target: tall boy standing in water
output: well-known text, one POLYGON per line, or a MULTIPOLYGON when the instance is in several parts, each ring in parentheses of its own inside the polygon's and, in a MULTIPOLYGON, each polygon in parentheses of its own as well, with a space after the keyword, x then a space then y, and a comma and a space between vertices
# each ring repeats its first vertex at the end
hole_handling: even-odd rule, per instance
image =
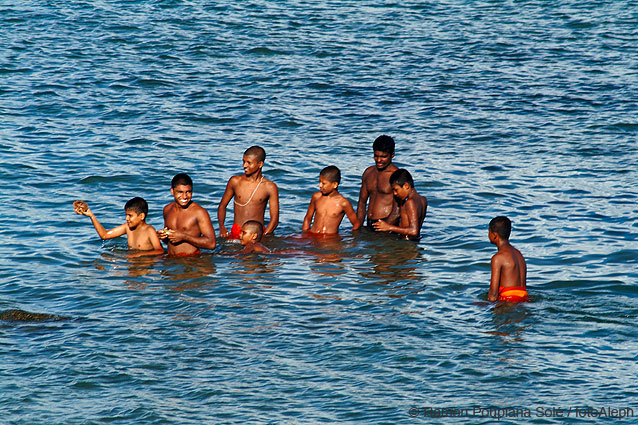
POLYGON ((235 175, 230 178, 219 205, 217 214, 220 227, 220 237, 227 237, 233 239, 239 239, 241 234, 241 228, 244 223, 251 220, 259 221, 263 225, 266 207, 268 204, 270 215, 270 221, 264 231, 264 235, 271 234, 279 224, 279 206, 278 189, 275 183, 265 178, 262 173, 262 169, 266 156, 264 149, 258 146, 252 146, 244 152, 243 159, 244 175, 235 175), (225 226, 226 209, 229 202, 234 198, 234 220, 230 233, 225 226))
POLYGON ((353 230, 357 230, 361 224, 350 202, 342 195, 338 191, 338 186, 341 178, 340 171, 336 166, 327 166, 320 172, 319 181, 319 191, 312 196, 302 227, 302 231, 309 231, 315 234, 336 234, 345 214, 353 225, 353 230), (314 214, 314 223, 311 222, 314 214))
POLYGON ((195 255, 200 253, 200 248, 213 250, 216 246, 215 233, 208 212, 203 207, 192 201, 193 187, 192 179, 186 174, 176 174, 171 183, 171 193, 174 197, 174 201, 165 206, 163 212, 165 228, 158 232, 159 238, 167 242, 169 255, 183 256, 188 255, 195 255))
POLYGON ((394 157, 395 143, 391 136, 381 135, 373 142, 373 148, 375 165, 369 167, 363 172, 359 199, 357 207, 357 215, 360 222, 362 223, 366 222, 368 228, 373 229, 372 224, 376 221, 382 219, 391 224, 395 224, 398 220, 398 212, 389 179, 392 174, 398 168, 391 162, 394 157))
POLYGON ((413 179, 410 173, 404 169, 397 169, 390 177, 390 182, 395 200, 398 204, 400 220, 398 225, 393 225, 384 220, 379 220, 372 224, 377 231, 390 231, 401 235, 410 240, 418 240, 420 237, 420 231, 427 212, 427 198, 419 194, 414 187, 413 179))
POLYGON ((526 288, 526 278, 527 268, 525 259, 519 251, 510 244, 509 239, 511 231, 511 221, 506 217, 500 216, 492 219, 489 224, 488 233, 488 237, 491 243, 497 246, 498 252, 491 258, 491 280, 488 295, 488 301, 506 301, 513 302, 528 301, 528 294, 526 288))

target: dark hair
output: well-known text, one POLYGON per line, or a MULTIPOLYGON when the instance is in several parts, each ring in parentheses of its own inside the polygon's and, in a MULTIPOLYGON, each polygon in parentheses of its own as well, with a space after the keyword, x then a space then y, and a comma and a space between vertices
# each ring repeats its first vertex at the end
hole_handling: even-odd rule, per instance
POLYGON ((397 185, 402 186, 407 182, 413 189, 414 185, 413 179, 410 173, 405 169, 398 169, 392 173, 389 180, 391 185, 397 185))
POLYGON ((395 142, 391 136, 385 135, 381 135, 374 140, 373 147, 373 151, 379 151, 391 154, 394 154, 395 148, 395 142))
POLYGON ((331 165, 326 167, 321 170, 320 175, 321 176, 325 178, 331 182, 338 183, 340 183, 341 175, 339 168, 331 165))
POLYGON ((174 188, 173 189, 179 185, 185 185, 193 187, 193 183, 192 180, 187 174, 183 173, 178 173, 180 174, 175 175, 172 180, 171 183, 171 188, 174 188))
POLYGON ((511 223, 510 219, 504 216, 499 216, 492 219, 489 224, 489 231, 498 234, 500 238, 505 240, 509 240, 510 235, 511 231, 511 223))
POLYGON ((244 152, 244 155, 252 156, 256 157, 258 161, 260 161, 264 162, 266 158, 266 153, 264 149, 262 147, 258 146, 253 146, 249 148, 244 152))
POLYGON ((126 202, 124 209, 125 211, 129 210, 133 210, 135 213, 139 214, 144 213, 146 216, 148 213, 148 204, 143 198, 139 197, 135 197, 126 202))
POLYGON ((254 220, 249 220, 244 223, 242 227, 244 231, 248 231, 256 234, 257 236, 257 241, 260 241, 263 235, 263 225, 261 222, 254 220))

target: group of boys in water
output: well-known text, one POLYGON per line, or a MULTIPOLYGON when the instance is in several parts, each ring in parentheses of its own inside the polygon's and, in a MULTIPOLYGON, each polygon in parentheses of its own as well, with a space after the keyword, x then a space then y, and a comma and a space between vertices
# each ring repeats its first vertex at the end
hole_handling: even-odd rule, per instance
MULTIPOLYGON (((364 225, 372 231, 393 233, 410 240, 418 240, 427 209, 427 199, 418 193, 409 172, 393 164, 395 143, 391 136, 381 135, 373 142, 374 164, 363 172, 359 198, 356 211, 348 200, 339 193, 340 171, 336 166, 325 167, 319 174, 319 191, 312 195, 301 230, 311 235, 336 235, 344 216, 348 217, 354 231, 364 225)), ((147 202, 139 196, 130 200, 125 205, 126 223, 109 230, 104 228, 84 201, 74 201, 74 209, 77 214, 89 216, 101 239, 112 239, 126 234, 129 248, 137 251, 131 256, 164 254, 163 241, 166 245, 170 256, 200 255, 201 249, 213 250, 216 246, 216 236, 208 211, 192 200, 194 184, 188 175, 181 173, 172 178, 171 191, 174 200, 163 208, 164 228, 158 231, 144 221, 149 211, 147 202)), ((244 247, 240 253, 269 253, 269 249, 260 243, 262 236, 272 234, 279 223, 279 198, 277 185, 263 175, 262 170, 266 156, 264 149, 253 145, 243 153, 244 174, 232 176, 229 180, 217 210, 221 238, 238 239, 244 247), (234 219, 230 231, 225 226, 227 205, 234 200, 234 219), (265 226, 266 206, 269 210, 270 220, 265 226)), ((488 238, 499 250, 491 259, 491 281, 487 299, 513 302, 527 301, 525 258, 508 242, 512 224, 509 219, 501 216, 493 219, 489 225, 488 238)))

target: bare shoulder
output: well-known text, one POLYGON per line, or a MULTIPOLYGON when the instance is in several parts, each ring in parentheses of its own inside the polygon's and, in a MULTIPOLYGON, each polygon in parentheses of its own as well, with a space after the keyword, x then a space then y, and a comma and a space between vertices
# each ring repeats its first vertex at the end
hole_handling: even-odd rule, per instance
POLYGON ((168 204, 163 208, 163 214, 165 215, 172 211, 173 210, 175 206, 175 202, 172 202, 168 204))
POLYGON ((370 166, 363 172, 362 177, 363 181, 364 180, 372 175, 377 171, 376 166, 372 165, 374 166, 370 166))
POLYGON ((276 184, 272 181, 268 179, 264 178, 264 187, 270 192, 274 192, 278 191, 278 188, 276 184))
MULTIPOLYGON (((350 204, 350 201, 344 196, 340 193, 338 195, 338 199, 341 204, 345 205, 350 204)), ((320 195, 320 192, 319 193, 320 195)))
POLYGON ((241 183, 243 175, 234 175, 229 179, 228 184, 229 187, 233 187, 233 188, 237 185, 241 183))
POLYGON ((144 223, 143 231, 149 233, 155 233, 156 231, 156 229, 151 225, 147 223, 144 223))
POLYGON ((192 201, 191 208, 193 208, 193 212, 197 214, 203 214, 208 215, 208 211, 205 208, 198 204, 192 201))

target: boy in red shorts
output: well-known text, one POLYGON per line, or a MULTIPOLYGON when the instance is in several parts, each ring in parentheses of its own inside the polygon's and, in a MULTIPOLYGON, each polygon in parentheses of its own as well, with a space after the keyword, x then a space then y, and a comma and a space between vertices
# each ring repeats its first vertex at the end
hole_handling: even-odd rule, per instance
POLYGON ((231 239, 240 239, 242 225, 249 220, 256 220, 263 224, 266 207, 268 206, 270 214, 270 221, 265 228, 264 235, 272 234, 279 222, 279 206, 278 189, 275 183, 265 178, 262 173, 262 169, 266 156, 264 149, 258 146, 252 146, 244 152, 243 160, 244 175, 233 175, 229 180, 219 205, 217 214, 220 228, 220 237, 225 237, 231 239), (225 226, 226 210, 229 203, 234 197, 234 217, 230 233, 225 226))

